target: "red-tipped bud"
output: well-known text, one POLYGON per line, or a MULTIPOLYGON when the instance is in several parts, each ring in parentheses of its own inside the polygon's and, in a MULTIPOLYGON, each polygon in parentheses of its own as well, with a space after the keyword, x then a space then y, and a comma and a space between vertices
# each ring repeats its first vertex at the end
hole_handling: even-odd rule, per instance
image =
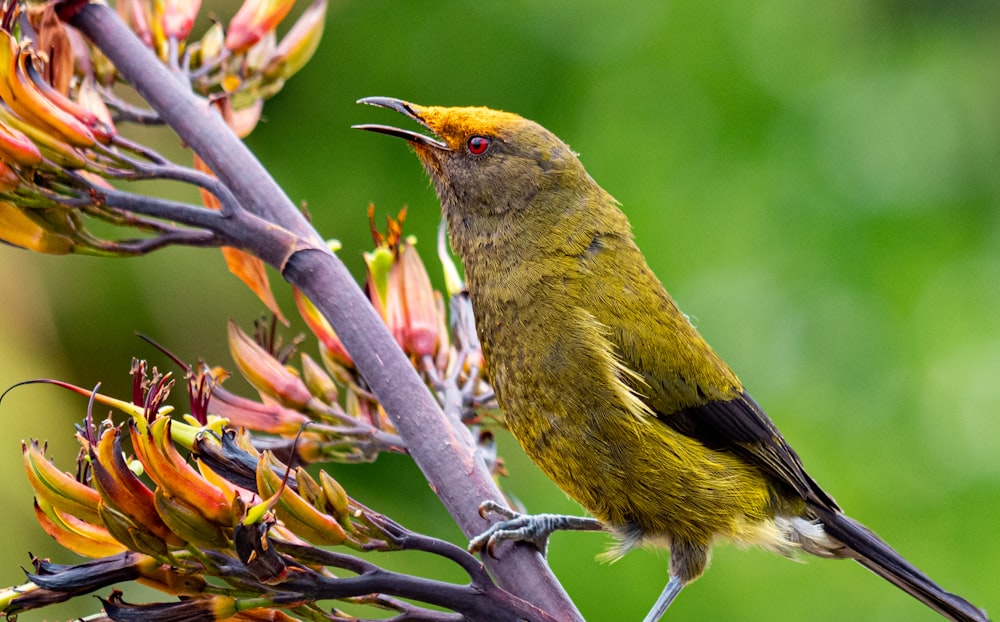
POLYGON ((281 364, 278 360, 243 331, 239 327, 235 322, 230 321, 228 327, 230 353, 243 376, 262 394, 292 408, 300 409, 306 407, 312 396, 300 377, 290 369, 281 364))
POLYGON ((313 334, 318 338, 324 349, 324 354, 334 362, 349 367, 353 367, 353 361, 340 340, 326 319, 301 291, 296 288, 293 291, 295 302, 300 314, 313 334))
POLYGON ((38 147, 22 132, 1 122, 0 123, 0 157, 3 161, 22 166, 33 167, 41 163, 42 157, 38 147))
POLYGON ((399 261, 395 258, 387 275, 387 283, 384 301, 385 305, 384 314, 384 320, 390 332, 400 347, 406 349, 406 314, 404 298, 404 276, 399 261))
POLYGON ((439 342, 440 319, 434 293, 425 267, 412 241, 408 241, 399 247, 399 261, 394 267, 401 275, 403 306, 405 317, 403 336, 405 350, 419 356, 432 356, 436 350, 439 342))
POLYGON ((235 54, 244 53, 269 33, 273 33, 275 29, 288 13, 295 0, 246 0, 230 23, 225 43, 227 48, 235 54))
POLYGON ((152 48, 154 44, 153 30, 151 26, 152 19, 149 4, 141 0, 122 0, 114 4, 118 13, 124 22, 129 25, 146 46, 152 48))
POLYGON ((166 38, 180 41, 186 39, 190 32, 201 5, 201 0, 156 0, 154 4, 154 12, 159 23, 159 27, 166 38))
POLYGON ((294 435, 309 418, 298 412, 273 403, 263 404, 234 394, 217 386, 213 390, 208 409, 210 413, 227 419, 233 427, 279 435, 294 435))

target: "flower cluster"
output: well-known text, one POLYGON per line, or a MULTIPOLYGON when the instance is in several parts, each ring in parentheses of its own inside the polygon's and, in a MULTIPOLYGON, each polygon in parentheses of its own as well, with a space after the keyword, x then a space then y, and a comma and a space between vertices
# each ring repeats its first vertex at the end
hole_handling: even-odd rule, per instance
MULTIPOLYGON (((120 134, 127 124, 159 124, 163 122, 155 111, 137 106, 125 93, 128 86, 105 55, 59 17, 72 3, 28 4, 11 0, 0 9, 0 241, 38 252, 53 254, 79 253, 124 255, 145 253, 167 244, 212 244, 212 236, 182 228, 166 219, 140 216, 131 208, 142 197, 113 187, 109 182, 161 178, 197 185, 206 192, 206 201, 225 201, 229 194, 204 168, 187 168, 171 163, 153 150, 120 134), (86 225, 92 217, 133 232, 130 237, 111 239, 95 235, 86 225)), ((295 0, 247 0, 227 26, 215 21, 198 39, 191 39, 201 0, 119 0, 115 8, 141 41, 157 53, 176 78, 185 82, 221 113, 238 136, 247 136, 261 115, 263 101, 278 92, 286 81, 306 63, 317 48, 323 29, 327 0, 314 0, 279 42, 275 30, 289 12, 295 0)))
MULTIPOLYGON (((439 231, 437 250, 443 271, 448 299, 447 311, 442 294, 432 288, 426 268, 417 251, 415 238, 402 234, 406 213, 405 207, 396 218, 388 217, 387 232, 379 232, 373 222, 373 206, 368 207, 375 250, 364 255, 367 267, 365 288, 371 302, 398 343, 437 394, 447 413, 459 421, 472 424, 478 421, 484 409, 494 406, 492 390, 480 376, 484 360, 476 332, 470 300, 446 245, 443 226, 439 231)), ((344 382, 350 390, 349 401, 369 397, 347 351, 327 321, 301 293, 296 290, 295 299, 300 313, 319 340, 322 360, 335 377, 344 382)))
MULTIPOLYGON (((24 467, 35 494, 35 512, 41 527, 63 547, 95 561, 64 567, 36 557, 29 583, 0 592, 0 608, 7 616, 133 579, 180 598, 180 603, 128 604, 117 590, 103 602, 106 616, 123 620, 170 615, 174 619, 254 618, 317 617, 317 582, 336 593, 328 566, 358 570, 358 559, 315 548, 340 545, 358 551, 422 548, 466 565, 465 552, 409 532, 354 500, 327 471, 307 472, 303 465, 323 461, 354 462, 373 460, 382 451, 405 452, 405 447, 334 332, 305 297, 297 295, 298 308, 319 340, 320 362, 302 352, 300 372, 288 364, 301 339, 284 346, 274 333, 275 324, 258 324, 253 337, 231 322, 228 331, 231 354, 238 370, 261 395, 258 401, 224 390, 225 371, 173 359, 185 369, 190 412, 174 419, 168 397, 175 381, 138 359, 132 365, 133 391, 128 402, 51 380, 128 416, 117 425, 111 417, 97 426, 89 413, 75 436, 81 447, 75 474, 62 471, 45 457, 45 447, 34 441, 23 444, 24 467)), ((450 291, 452 318, 448 323, 442 294, 434 290, 413 238, 401 234, 405 211, 382 233, 371 227, 377 248, 367 255, 367 288, 373 305, 454 420, 478 428, 482 412, 494 408, 491 389, 479 376, 482 358, 466 293, 441 239, 439 247, 450 291)), ((371 603, 399 610, 411 606, 379 595, 371 603)), ((492 436, 480 430, 480 443, 488 456, 492 449, 492 436)), ((494 471, 500 474, 503 464, 495 458, 494 471)), ((358 587, 352 599, 368 594, 358 587)))
MULTIPOLYGON (((24 467, 35 494, 35 511, 41 527, 63 547, 95 561, 64 567, 36 557, 27 584, 0 591, 0 609, 9 616, 132 579, 181 599, 178 603, 127 604, 116 590, 105 603, 105 615, 115 620, 158 619, 287 619, 284 609, 301 618, 325 616, 315 601, 332 597, 371 598, 374 587, 363 582, 351 588, 338 584, 330 566, 363 574, 377 570, 352 556, 332 553, 316 546, 345 546, 358 552, 427 548, 468 565, 462 550, 418 536, 353 500, 333 477, 321 469, 315 476, 280 459, 272 450, 258 450, 246 429, 237 429, 221 416, 171 418, 172 407, 165 404, 173 382, 168 375, 148 374, 144 362, 134 363, 135 392, 130 403, 95 393, 91 397, 128 415, 126 422, 115 424, 111 417, 97 426, 89 414, 75 435, 80 447, 75 475, 61 470, 45 457, 45 448, 34 441, 23 444, 24 467), (196 466, 181 454, 189 453, 196 466)), ((373 603, 401 611, 410 606, 380 597, 373 603)), ((204 405, 204 399, 192 392, 192 403, 204 405)))
MULTIPOLYGON (((320 461, 359 462, 374 460, 382 451, 403 452, 407 449, 331 326, 306 297, 295 290, 297 309, 319 342, 319 361, 304 352, 295 357, 298 340, 285 348, 274 335, 274 324, 259 323, 253 336, 231 321, 228 328, 229 349, 237 370, 260 394, 259 402, 235 395, 213 381, 205 408, 197 408, 225 418, 233 425, 254 431, 256 446, 287 452, 292 451, 303 464, 320 461), (298 357, 299 368, 289 364, 298 357)), ((487 455, 492 451, 492 434, 478 428, 484 414, 496 413, 492 390, 480 375, 483 358, 476 334, 468 296, 443 243, 439 249, 450 291, 451 322, 446 312, 442 294, 432 288, 426 267, 417 251, 415 238, 401 235, 405 211, 396 220, 391 218, 385 235, 372 227, 376 248, 365 256, 367 263, 366 287, 370 300, 416 368, 438 397, 441 404, 454 421, 474 426, 487 455)), ((502 464, 497 459, 494 470, 502 471, 502 464)))

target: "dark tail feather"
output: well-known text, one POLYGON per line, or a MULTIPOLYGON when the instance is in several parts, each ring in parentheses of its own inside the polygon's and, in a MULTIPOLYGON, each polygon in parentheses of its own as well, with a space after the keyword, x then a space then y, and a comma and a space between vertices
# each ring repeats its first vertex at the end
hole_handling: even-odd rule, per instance
POLYGON ((824 507, 812 507, 824 525, 825 532, 853 551, 845 555, 852 558, 876 574, 887 580, 949 619, 959 622, 990 622, 986 612, 960 597, 946 591, 907 561, 869 529, 842 513, 824 507))

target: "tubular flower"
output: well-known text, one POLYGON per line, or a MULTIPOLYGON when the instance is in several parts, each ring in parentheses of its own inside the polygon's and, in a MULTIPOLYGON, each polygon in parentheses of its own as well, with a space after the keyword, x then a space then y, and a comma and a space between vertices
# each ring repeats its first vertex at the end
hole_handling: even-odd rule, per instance
POLYGON ((296 288, 293 291, 295 302, 301 316, 315 336, 319 339, 321 347, 325 350, 326 356, 340 365, 349 367, 353 366, 353 361, 340 340, 326 319, 301 291, 296 288))
POLYGON ((119 428, 106 428, 97 447, 90 446, 90 464, 93 472, 92 483, 101 496, 99 511, 106 525, 115 530, 118 541, 136 543, 161 541, 171 546, 181 546, 184 542, 167 527, 155 510, 155 495, 130 468, 124 457, 119 428), (140 537, 140 532, 149 537, 140 537))
POLYGON ((286 406, 294 408, 305 408, 313 398, 308 389, 297 373, 285 366, 269 352, 238 327, 234 322, 229 321, 229 343, 231 356, 244 377, 262 394, 286 406))
POLYGON ((190 33, 194 23, 195 18, 200 10, 201 0, 154 0, 154 17, 156 25, 164 38, 179 41, 186 39, 190 33))
POLYGON ((397 262, 394 266, 394 270, 399 273, 397 280, 401 289, 405 321, 404 326, 404 341, 406 349, 419 357, 433 355, 437 350, 439 337, 440 321, 439 311, 426 269, 414 246, 415 242, 414 238, 408 238, 399 248, 397 262))
POLYGON ((234 53, 242 53, 250 49, 268 33, 273 33, 275 28, 287 15, 294 3, 294 0, 246 0, 231 21, 225 42, 226 47, 234 53))
POLYGON ((367 268, 367 287, 370 299, 379 311, 398 344, 408 353, 418 358, 433 355, 437 350, 442 320, 426 269, 415 247, 416 241, 414 237, 403 238, 402 231, 406 210, 402 210, 396 219, 389 217, 385 235, 378 231, 373 222, 374 207, 369 205, 369 218, 376 249, 364 255, 367 268))

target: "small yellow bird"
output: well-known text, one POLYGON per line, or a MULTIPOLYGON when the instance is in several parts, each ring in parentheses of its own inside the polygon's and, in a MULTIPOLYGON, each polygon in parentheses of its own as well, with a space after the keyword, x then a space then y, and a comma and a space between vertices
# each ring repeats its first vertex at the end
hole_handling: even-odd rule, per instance
MULTIPOLYGON (((698 333, 653 274, 633 240, 630 225, 615 199, 594 182, 570 148, 545 128, 518 115, 479 107, 426 107, 391 98, 369 97, 358 102, 398 111, 431 131, 434 136, 383 125, 354 126, 402 138, 410 142, 435 186, 449 228, 451 244, 462 259, 489 374, 510 430, 535 464, 618 538, 617 556, 644 542, 670 547, 669 581, 645 620, 658 621, 680 590, 706 570, 711 546, 722 537, 789 555, 801 550, 821 557, 853 559, 953 621, 986 622, 986 613, 934 583, 867 528, 844 514, 833 499, 807 474, 798 456, 729 368, 698 333)), ((509 517, 472 543, 491 546, 498 539, 528 539, 542 546, 553 529, 594 528, 594 520, 546 515, 509 517)))

